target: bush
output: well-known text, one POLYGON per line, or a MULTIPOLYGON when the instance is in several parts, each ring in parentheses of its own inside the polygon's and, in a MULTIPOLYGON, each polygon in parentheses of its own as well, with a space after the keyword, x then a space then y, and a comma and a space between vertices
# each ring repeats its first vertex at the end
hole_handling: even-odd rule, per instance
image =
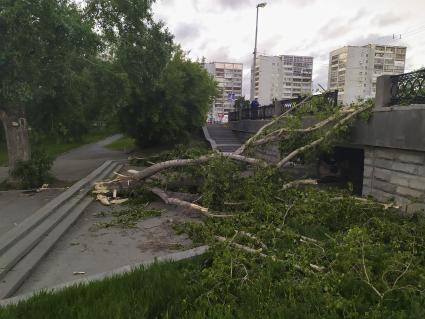
POLYGON ((26 188, 30 188, 39 187, 46 182, 51 179, 50 170, 52 166, 53 162, 52 157, 48 156, 45 151, 38 150, 33 152, 31 160, 25 161, 21 161, 17 163, 11 174, 13 178, 19 181, 21 187, 26 188))
POLYGON ((157 84, 127 106, 121 109, 120 115, 122 123, 122 129, 130 136, 134 137, 138 145, 142 147, 148 147, 160 144, 170 145, 187 140, 192 133, 201 128, 206 123, 208 111, 217 92, 216 84, 206 71, 197 63, 190 61, 182 52, 177 51, 172 59, 167 65, 157 84))

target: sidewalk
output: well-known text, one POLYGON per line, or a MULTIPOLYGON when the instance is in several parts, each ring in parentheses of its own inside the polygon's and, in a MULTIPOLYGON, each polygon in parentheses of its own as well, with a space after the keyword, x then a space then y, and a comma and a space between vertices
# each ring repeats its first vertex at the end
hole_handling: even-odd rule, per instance
POLYGON ((123 134, 116 134, 105 139, 95 143, 84 145, 78 148, 72 150, 56 158, 51 171, 53 176, 58 180, 71 182, 76 181, 88 175, 92 171, 101 165, 106 160, 122 160, 127 159, 127 154, 123 152, 106 149, 105 146, 121 138, 123 134))
POLYGON ((10 191, 0 192, 0 235, 5 233, 15 227, 21 222, 62 192, 62 190, 46 190, 39 193, 25 193, 21 191, 10 191))

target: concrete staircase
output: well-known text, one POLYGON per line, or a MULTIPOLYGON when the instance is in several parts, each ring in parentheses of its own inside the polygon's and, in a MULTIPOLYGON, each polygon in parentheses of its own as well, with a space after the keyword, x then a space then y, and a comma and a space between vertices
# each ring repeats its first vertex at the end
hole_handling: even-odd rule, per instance
POLYGON ((242 143, 236 135, 230 128, 223 124, 212 124, 204 127, 204 134, 206 138, 210 143, 213 149, 217 149, 221 152, 233 152, 239 148, 242 143))
POLYGON ((109 177, 115 170, 119 170, 123 165, 112 161, 107 161, 86 177, 76 183, 37 211, 13 229, 0 237, 0 299, 11 297, 60 238, 81 215, 87 206, 94 200, 91 196, 87 196, 91 190, 95 182, 109 177))

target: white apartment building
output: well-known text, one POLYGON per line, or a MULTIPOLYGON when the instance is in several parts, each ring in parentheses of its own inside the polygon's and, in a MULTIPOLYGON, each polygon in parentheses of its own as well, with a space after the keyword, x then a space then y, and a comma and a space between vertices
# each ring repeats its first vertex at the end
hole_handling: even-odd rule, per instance
POLYGON ((204 67, 214 78, 218 82, 218 86, 220 91, 219 95, 214 101, 208 116, 211 121, 218 122, 227 122, 229 112, 234 111, 234 101, 242 95, 243 64, 239 63, 219 62, 212 62, 210 63, 205 63, 204 67))
POLYGON ((356 102, 361 99, 374 98, 376 94, 376 85, 377 77, 384 75, 393 75, 405 73, 406 47, 398 46, 369 44, 365 46, 348 46, 335 50, 330 53, 329 64, 328 87, 331 90, 338 90, 338 100, 344 104, 350 104, 356 102))
MULTIPOLYGON (((311 94, 312 88, 313 57, 288 55, 274 56, 269 56, 259 55, 256 64, 255 81, 252 77, 251 86, 251 99, 258 97, 260 105, 267 105, 272 103, 273 99, 283 99, 296 97, 302 95, 311 94)), ((252 76, 254 75, 253 71, 252 76)))

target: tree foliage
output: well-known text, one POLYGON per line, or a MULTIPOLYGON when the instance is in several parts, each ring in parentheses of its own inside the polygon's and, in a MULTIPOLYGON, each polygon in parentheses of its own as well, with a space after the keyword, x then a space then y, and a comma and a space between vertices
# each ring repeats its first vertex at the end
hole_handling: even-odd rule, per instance
MULTIPOLYGON (((123 130, 136 138, 141 146, 161 142, 171 142, 181 139, 196 127, 202 126, 208 106, 215 93, 215 84, 197 64, 189 61, 173 41, 173 36, 162 23, 154 20, 151 8, 153 0, 87 0, 82 7, 69 0, 3 0, 0 7, 0 111, 14 114, 14 118, 7 118, 10 122, 6 129, 18 118, 28 118, 27 122, 33 129, 33 136, 55 138, 59 141, 75 141, 87 133, 95 120, 120 123, 123 130)), ((28 136, 24 130, 22 137, 28 136)), ((28 148, 23 154, 29 154, 28 148)))
POLYGON ((0 9, 0 86, 0 107, 9 112, 27 112, 30 116, 31 125, 49 134, 53 133, 64 134, 65 130, 72 131, 73 136, 80 134, 87 125, 86 113, 94 91, 90 79, 91 68, 86 61, 96 56, 100 43, 98 36, 93 31, 94 26, 89 20, 84 20, 78 8, 72 2, 65 0, 59 1, 55 0, 15 1, 4 0, 0 9))
POLYGON ((152 1, 134 1, 113 0, 107 1, 94 0, 88 2, 87 12, 100 28, 105 46, 104 53, 117 69, 125 75, 129 91, 127 99, 119 108, 119 112, 122 129, 136 139, 140 145, 152 145, 156 143, 174 142, 183 138, 193 129, 201 127, 205 121, 208 108, 212 98, 215 94, 215 85, 204 70, 197 64, 186 58, 180 48, 173 43, 173 37, 161 22, 154 21, 151 10, 152 1))
POLYGON ((143 105, 141 109, 137 108, 125 108, 122 110, 123 122, 124 127, 132 136, 136 137, 140 145, 153 145, 157 143, 171 143, 179 141, 185 138, 194 130, 201 127, 205 123, 208 110, 211 104, 216 91, 216 84, 203 68, 197 63, 191 61, 185 57, 183 52, 176 48, 172 59, 166 66, 162 75, 154 89, 143 97, 143 105))

